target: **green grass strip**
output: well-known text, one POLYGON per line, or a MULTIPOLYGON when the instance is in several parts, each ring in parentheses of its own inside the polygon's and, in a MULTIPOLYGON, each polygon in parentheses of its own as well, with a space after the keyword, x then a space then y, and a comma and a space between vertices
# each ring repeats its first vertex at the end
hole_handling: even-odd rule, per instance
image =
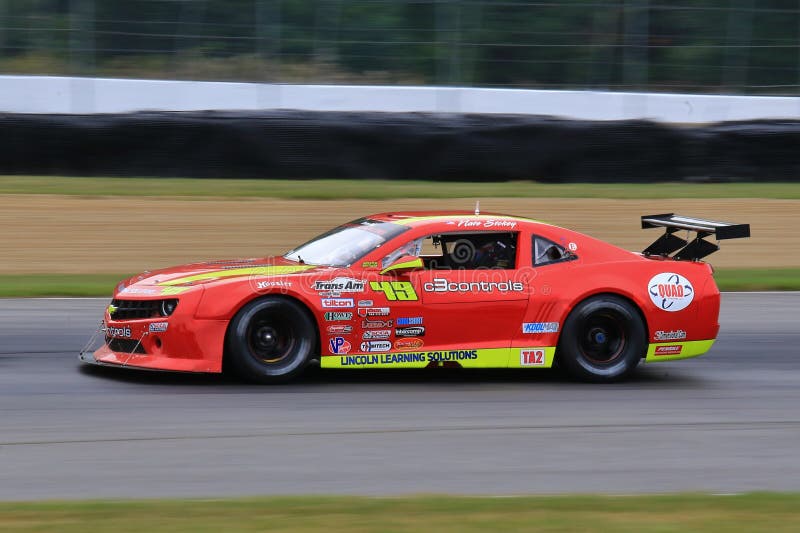
MULTIPOLYGON (((27 297, 94 296, 109 297, 117 283, 131 275, 129 274, 1 274, 0 279, 0 297, 27 297)), ((720 289, 724 291, 750 291, 773 290, 777 291, 800 290, 800 268, 789 268, 785 269, 716 269, 715 278, 720 289)))
POLYGON ((100 296, 106 296, 110 298, 114 288, 121 280, 126 279, 130 275, 120 274, 2 274, 0 278, 0 297, 55 297, 72 296, 77 297, 100 296))
POLYGON ((643 531, 674 532, 795 532, 800 528, 800 494, 751 493, 728 496, 690 494, 629 496, 594 496, 512 497, 506 498, 423 496, 391 498, 345 497, 283 497, 218 500, 171 500, 153 501, 0 503, 0 530, 6 532, 57 531, 63 533, 95 531, 134 532, 148 531, 195 532, 235 531, 347 532, 480 532, 495 531, 600 532, 639 533, 643 531))
POLYGON ((325 199, 468 198, 515 197, 538 198, 542 197, 579 198, 649 199, 670 198, 753 198, 800 199, 800 183, 659 183, 651 184, 631 183, 599 184, 584 183, 568 184, 545 184, 526 181, 491 183, 367 180, 270 180, 158 178, 66 177, 30 176, 0 176, 0 194, 46 194, 80 196, 137 196, 258 198, 263 197, 290 199, 325 199))
POLYGON ((800 290, 800 268, 783 268, 779 269, 717 269, 714 276, 721 291, 777 291, 800 290))

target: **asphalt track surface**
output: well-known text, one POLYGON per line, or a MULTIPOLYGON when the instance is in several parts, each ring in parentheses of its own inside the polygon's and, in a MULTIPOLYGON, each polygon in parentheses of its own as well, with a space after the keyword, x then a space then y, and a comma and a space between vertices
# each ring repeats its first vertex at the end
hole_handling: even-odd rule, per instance
POLYGON ((75 357, 99 320, 104 300, 0 300, 0 499, 206 497, 266 494, 347 494, 384 495, 406 493, 510 494, 584 492, 622 493, 692 491, 800 490, 800 293, 724 294, 720 338, 710 354, 698 359, 641 366, 633 381, 605 386, 571 383, 556 371, 399 373, 368 371, 315 371, 297 383, 281 386, 252 386, 217 376, 177 375, 80 366, 75 357))

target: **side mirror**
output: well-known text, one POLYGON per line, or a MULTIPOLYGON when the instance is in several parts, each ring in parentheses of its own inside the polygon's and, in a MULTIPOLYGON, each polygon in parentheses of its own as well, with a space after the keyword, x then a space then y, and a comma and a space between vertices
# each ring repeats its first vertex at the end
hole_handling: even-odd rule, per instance
POLYGON ((384 275, 390 272, 401 273, 407 273, 416 270, 424 269, 424 264, 421 258, 413 256, 402 256, 381 271, 380 274, 384 275))

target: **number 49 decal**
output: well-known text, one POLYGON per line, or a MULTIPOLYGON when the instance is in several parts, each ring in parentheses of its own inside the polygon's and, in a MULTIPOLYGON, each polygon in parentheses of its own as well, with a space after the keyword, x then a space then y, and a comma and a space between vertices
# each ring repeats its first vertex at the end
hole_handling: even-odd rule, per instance
POLYGON ((411 283, 406 281, 380 281, 382 282, 370 281, 370 287, 373 291, 382 292, 385 294, 387 300, 392 301, 415 301, 419 299, 411 283))

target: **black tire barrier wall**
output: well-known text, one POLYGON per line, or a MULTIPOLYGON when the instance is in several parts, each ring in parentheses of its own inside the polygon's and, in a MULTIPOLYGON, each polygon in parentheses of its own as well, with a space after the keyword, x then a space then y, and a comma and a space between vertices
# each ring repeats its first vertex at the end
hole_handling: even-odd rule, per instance
POLYGON ((144 112, 129 114, 63 115, 0 114, 4 142, 0 144, 0 174, 37 174, 91 176, 150 176, 306 179, 312 178, 401 179, 477 181, 532 180, 548 182, 640 182, 698 180, 795 181, 800 175, 800 120, 735 122, 698 126, 673 126, 645 121, 579 121, 520 115, 476 115, 287 111, 253 112, 144 112))

